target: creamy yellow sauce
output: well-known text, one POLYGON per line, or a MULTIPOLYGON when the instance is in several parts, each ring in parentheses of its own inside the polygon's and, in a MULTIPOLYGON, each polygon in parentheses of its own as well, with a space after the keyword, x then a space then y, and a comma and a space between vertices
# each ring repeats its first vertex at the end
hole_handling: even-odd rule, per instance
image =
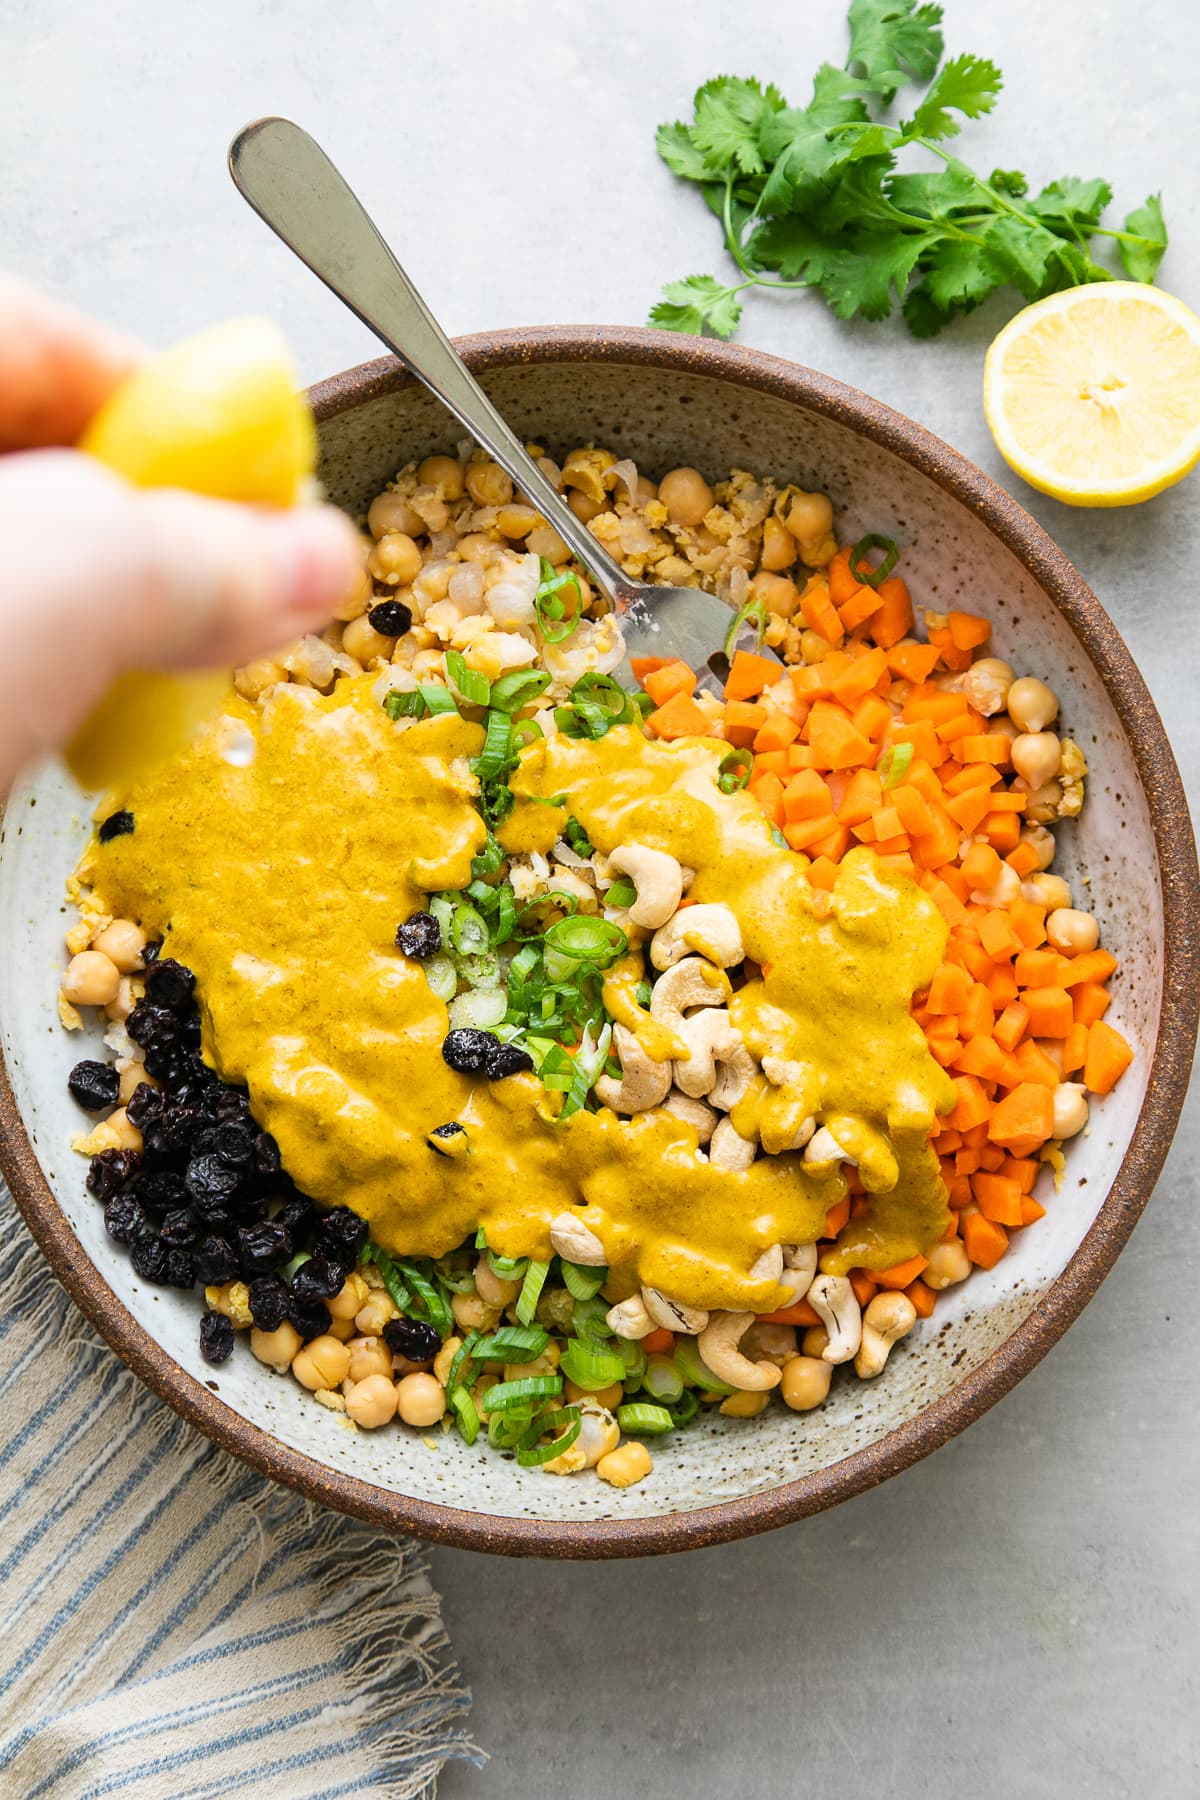
MULTIPOLYGON (((845 1187, 840 1173, 813 1175, 794 1152, 765 1156, 739 1174, 699 1159, 694 1129, 662 1111, 623 1121, 607 1110, 556 1123, 538 1079, 523 1074, 495 1084, 454 1073, 440 1055, 448 1018, 417 965, 393 948, 396 928, 435 889, 464 887, 484 838, 467 761, 482 745, 481 727, 450 716, 406 726, 389 721, 365 676, 340 683, 330 697, 284 686, 260 709, 230 697, 226 711, 254 736, 254 760, 235 767, 220 754, 230 727, 215 726, 122 801, 136 816, 135 832, 89 848, 80 871, 108 912, 134 918, 197 973, 205 1057, 224 1079, 248 1084, 255 1118, 278 1139, 285 1167, 305 1193, 358 1210, 383 1246, 399 1253, 443 1255, 483 1224, 490 1245, 505 1256, 549 1256, 549 1221, 572 1205, 606 1245, 616 1297, 648 1283, 697 1306, 771 1309, 780 1291, 746 1273, 762 1249, 778 1242, 813 1242, 845 1187), (470 1155, 448 1159, 428 1145, 429 1131, 452 1120, 468 1128, 470 1155)), ((569 810, 603 852, 634 840, 669 852, 696 871, 689 898, 727 904, 738 917, 748 957, 762 969, 731 995, 730 1014, 752 1052, 797 1064, 783 1087, 758 1079, 733 1114, 744 1133, 787 1144, 801 1117, 815 1112, 856 1157, 870 1200, 822 1262, 828 1270, 886 1266, 936 1243, 949 1219, 928 1129, 954 1096, 909 1012, 912 994, 928 984, 945 948, 945 924, 913 882, 880 874, 870 852, 855 851, 842 863, 830 905, 807 884, 803 859, 777 847, 754 800, 716 788, 722 744, 697 740, 662 745, 622 726, 596 744, 556 738, 530 747, 512 784, 522 798, 500 835, 507 849, 550 849, 569 810), (564 810, 532 801, 567 792, 564 810)), ((605 983, 609 1010, 639 1031, 634 954, 605 983)))

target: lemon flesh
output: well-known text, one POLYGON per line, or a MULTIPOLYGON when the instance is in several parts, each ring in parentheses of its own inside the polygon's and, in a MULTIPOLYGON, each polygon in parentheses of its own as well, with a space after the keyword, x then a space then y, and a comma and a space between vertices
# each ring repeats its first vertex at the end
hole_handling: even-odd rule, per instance
POLYGON ((988 352, 984 376, 984 410, 996 444, 1008 464, 1034 488, 1076 506, 1115 506, 1143 502, 1184 477, 1200 459, 1200 319, 1171 295, 1140 283, 1113 282, 1072 289, 1051 296, 1022 311, 1000 333, 988 352))
MULTIPOLYGON (((211 328, 151 360, 117 388, 89 424, 79 446, 138 487, 172 486, 217 498, 287 508, 301 498, 316 465, 316 430, 307 403, 298 389, 284 337, 268 321, 245 317, 211 328)), ((69 769, 84 788, 95 790, 124 786, 184 746, 198 725, 218 708, 230 685, 227 672, 132 672, 121 677, 73 738, 64 753, 69 769)))

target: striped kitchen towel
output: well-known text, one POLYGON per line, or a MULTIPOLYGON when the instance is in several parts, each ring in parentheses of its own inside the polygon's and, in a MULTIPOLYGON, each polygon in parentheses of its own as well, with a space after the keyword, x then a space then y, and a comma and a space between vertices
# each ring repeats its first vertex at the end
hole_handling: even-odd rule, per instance
POLYGON ((0 1551, 0 1795, 5 1800, 208 1800, 209 1796, 251 1795, 257 1800, 329 1800, 340 1795, 396 1800, 433 1795, 440 1766, 448 1757, 478 1758, 464 1732, 468 1696, 459 1684, 421 1549, 309 1504, 247 1470, 188 1426, 138 1383, 81 1318, 32 1244, 8 1194, 0 1187, 0 1551))

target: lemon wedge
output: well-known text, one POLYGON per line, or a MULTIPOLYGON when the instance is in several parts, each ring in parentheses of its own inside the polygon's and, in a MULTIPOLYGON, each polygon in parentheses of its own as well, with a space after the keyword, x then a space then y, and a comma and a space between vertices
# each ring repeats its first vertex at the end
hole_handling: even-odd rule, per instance
MULTIPOLYGON (((115 390, 91 421, 78 446, 136 485, 175 487, 218 498, 283 508, 301 499, 314 474, 317 447, 315 425, 303 394, 299 393, 287 344, 276 327, 266 320, 243 317, 208 329, 147 362, 115 390)), ((217 709, 229 687, 228 672, 134 672, 122 676, 76 734, 64 753, 69 769, 84 788, 95 790, 124 786, 182 747, 200 723, 217 709)))
POLYGON ((1022 311, 1000 332, 988 351, 984 376, 984 412, 998 448, 1009 465, 1031 485, 1069 505, 1111 507, 1145 501, 1183 478, 1200 460, 1200 319, 1178 300, 1157 288, 1134 282, 1097 283, 1056 293, 1022 311))

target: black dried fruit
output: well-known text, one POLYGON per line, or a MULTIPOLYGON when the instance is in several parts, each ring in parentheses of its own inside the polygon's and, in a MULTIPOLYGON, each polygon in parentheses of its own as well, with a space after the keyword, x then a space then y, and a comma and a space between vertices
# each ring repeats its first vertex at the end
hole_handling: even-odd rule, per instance
POLYGON ((500 1080, 521 1072, 531 1071, 534 1065, 530 1054, 515 1044, 497 1043, 495 1050, 488 1052, 485 1065, 488 1080, 500 1080))
POLYGON ((213 1154, 203 1154, 195 1157, 187 1164, 185 1183, 189 1196, 197 1206, 223 1205, 233 1194, 239 1183, 238 1171, 230 1170, 213 1154))
POLYGON ((166 1282, 170 1285, 184 1289, 191 1289, 195 1282, 195 1269, 194 1260, 190 1250, 167 1246, 166 1282))
POLYGON ((172 1150, 189 1151, 202 1124, 203 1116, 198 1107, 178 1104, 168 1104, 161 1109, 156 1125, 160 1140, 163 1146, 172 1150))
POLYGON ((155 1284, 164 1284, 167 1279, 168 1259, 171 1253, 168 1246, 157 1235, 148 1235, 138 1240, 133 1246, 131 1253, 131 1263, 134 1270, 140 1277, 155 1284))
POLYGON ((436 1356, 441 1346, 442 1340, 436 1328, 426 1321, 401 1318, 386 1322, 383 1327, 384 1340, 392 1351, 415 1363, 428 1362, 436 1356))
POLYGON ((319 1300, 302 1301, 290 1292, 287 1297, 287 1318, 304 1341, 308 1341, 315 1337, 328 1332, 331 1322, 331 1316, 325 1303, 319 1300))
POLYGON ((234 1330, 231 1320, 223 1314, 209 1310, 201 1318, 199 1332, 200 1351, 205 1360, 213 1365, 223 1363, 231 1356, 234 1346, 234 1330))
POLYGON ((226 1237, 216 1234, 210 1234, 202 1238, 194 1253, 196 1276, 204 1285, 222 1285, 235 1279, 240 1271, 233 1247, 226 1237))
POLYGON ((263 1221, 239 1229, 237 1236, 237 1252, 241 1266, 247 1273, 262 1274, 289 1260, 293 1252, 290 1233, 275 1221, 263 1221))
POLYGON ((292 1292, 298 1302, 306 1303, 311 1300, 326 1300, 338 1294, 345 1282, 345 1272, 342 1266, 319 1256, 312 1256, 298 1268, 292 1278, 292 1292))
POLYGON ((186 1065, 181 1057, 178 1045, 172 1040, 154 1040, 144 1046, 144 1064, 147 1072, 168 1091, 177 1092, 186 1077, 186 1065))
POLYGON ((96 1112, 115 1106, 119 1095, 120 1077, 115 1067, 99 1061, 85 1060, 75 1065, 68 1077, 68 1088, 75 1100, 86 1110, 96 1112))
POLYGON ((302 1195, 286 1201, 275 1215, 275 1221, 288 1229, 296 1249, 305 1248, 318 1216, 312 1202, 302 1195))
POLYGON ((107 843, 119 836, 132 833, 135 828, 135 818, 131 811, 123 809, 110 814, 99 826, 97 836, 100 843, 107 843))
POLYGON ((142 949, 141 956, 143 964, 148 965, 159 958, 162 948, 162 940, 150 940, 142 949))
POLYGON ((146 971, 146 998, 155 1006, 175 1012, 191 1010, 195 985, 195 977, 192 971, 175 959, 159 957, 146 971))
POLYGON ((127 1182, 139 1167, 140 1157, 137 1151, 130 1149, 107 1149, 92 1157, 86 1179, 86 1187, 99 1201, 104 1202, 127 1182))
POLYGON ((115 1194, 105 1203, 104 1220, 106 1231, 117 1242, 127 1246, 135 1243, 148 1229, 146 1213, 139 1201, 132 1194, 115 1194))
POLYGON ((188 1196, 182 1176, 172 1170, 153 1169, 140 1172, 132 1186, 132 1190, 142 1204, 156 1210, 164 1211, 187 1205, 188 1196))
POLYGON ((160 1090, 149 1082, 142 1081, 135 1088, 126 1108, 128 1120, 139 1130, 143 1130, 158 1119, 163 1109, 164 1099, 160 1090))
POLYGON ((244 1089, 233 1087, 218 1083, 214 1089, 212 1099, 212 1109, 215 1117, 223 1123, 240 1124, 250 1123, 250 1109, 248 1095, 244 1089))
POLYGON ((264 1331, 272 1332, 277 1329, 287 1316, 289 1300, 288 1290, 275 1276, 260 1276, 248 1283, 249 1307, 255 1326, 264 1331))
POLYGON ((260 1176, 269 1176, 277 1173, 281 1167, 281 1158, 278 1144, 270 1133, 260 1131, 254 1135, 250 1167, 260 1176))
POLYGON ((336 1207, 319 1218, 313 1234, 314 1253, 351 1269, 356 1263, 359 1251, 367 1236, 368 1226, 366 1221, 345 1207, 336 1207))
POLYGON ((197 1218, 189 1206, 172 1210, 166 1214, 160 1227, 160 1234, 165 1242, 172 1247, 190 1248, 195 1244, 199 1234, 197 1218))
POLYGON ((442 1053, 444 1060, 452 1069, 465 1074, 474 1074, 484 1070, 489 1056, 501 1047, 499 1041, 492 1033, 476 1028, 458 1028, 450 1031, 443 1042, 442 1053))
POLYGON ((398 927, 396 934, 396 946, 406 955, 413 958, 423 960, 440 953, 442 946, 442 935, 440 923, 434 915, 426 912, 419 912, 412 915, 398 927))
POLYGON ((244 1123, 220 1122, 213 1129, 213 1150, 222 1162, 233 1169, 244 1170, 249 1164, 254 1154, 256 1133, 244 1123))
POLYGON ((125 1021, 126 1029, 133 1040, 145 1049, 150 1046, 163 1047, 175 1043, 179 1022, 172 1013, 162 1007, 153 1004, 146 998, 132 1008, 125 1021))
POLYGON ((412 624, 412 613, 409 607, 401 602, 393 600, 385 600, 370 609, 368 615, 369 622, 374 630, 386 637, 398 637, 408 633, 412 624))

